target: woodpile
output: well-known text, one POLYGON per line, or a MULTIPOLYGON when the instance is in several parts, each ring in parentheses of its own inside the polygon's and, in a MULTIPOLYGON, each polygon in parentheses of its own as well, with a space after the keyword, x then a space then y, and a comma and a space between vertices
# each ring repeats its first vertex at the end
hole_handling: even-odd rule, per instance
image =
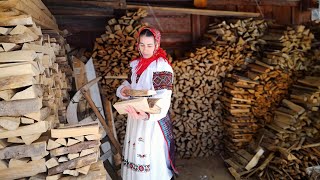
MULTIPOLYGON (((0 32, 0 98, 0 154, 1 158, 0 179, 17 179, 27 177, 35 177, 42 176, 46 177, 46 158, 48 154, 47 148, 48 132, 60 122, 65 122, 66 114, 66 109, 69 99, 68 90, 71 90, 71 81, 68 81, 65 73, 72 74, 67 58, 68 46, 62 36, 58 34, 56 30, 43 30, 34 23, 39 21, 34 19, 29 15, 22 15, 14 9, 1 11, 0 32)), ((38 1, 31 1, 27 5, 20 1, 16 3, 16 8, 23 8, 26 10, 34 5, 38 1)), ((13 1, 1 1, 0 6, 7 5, 13 1)), ((94 168, 97 174, 100 165, 96 164, 94 168)), ((38 9, 32 9, 36 12, 38 9)))
POLYGON ((177 61, 173 62, 173 69, 175 73, 173 98, 172 102, 173 120, 174 131, 178 156, 183 157, 199 157, 209 156, 221 149, 220 141, 222 137, 221 110, 221 103, 218 98, 222 87, 221 79, 225 77, 226 73, 232 70, 233 66, 228 61, 218 57, 219 53, 220 52, 204 47, 190 54, 190 58, 182 61, 177 61))
POLYGON ((136 38, 135 36, 138 31, 143 25, 140 20, 148 14, 145 10, 140 9, 135 12, 127 12, 125 15, 118 19, 113 18, 107 22, 105 34, 102 34, 100 38, 97 38, 95 43, 94 48, 92 55, 98 76, 104 77, 101 81, 102 93, 113 103, 117 102, 117 97, 115 95, 116 88, 122 83, 123 79, 127 79, 129 75, 130 68, 129 67, 129 62, 133 59, 139 56, 139 55, 135 48, 136 42, 136 38))
POLYGON ((311 49, 312 41, 314 37, 313 33, 303 25, 300 25, 293 28, 288 26, 285 30, 283 26, 274 25, 270 25, 270 28, 266 34, 263 38, 267 43, 267 46, 264 52, 264 56, 263 61, 270 65, 275 65, 279 68, 292 71, 306 70, 311 62, 307 56, 308 51, 311 49))
POLYGON ((250 19, 240 20, 231 20, 228 23, 225 21, 217 23, 213 23, 209 25, 209 29, 205 35, 205 37, 209 38, 212 42, 212 48, 216 50, 221 53, 220 58, 226 59, 230 61, 233 66, 240 66, 251 59, 254 59, 260 50, 260 46, 266 43, 260 38, 263 36, 267 26, 266 22, 263 20, 253 20, 251 17, 250 19))
POLYGON ((69 179, 75 177, 82 179, 105 179, 107 174, 103 166, 101 161, 98 161, 100 154, 100 148, 99 150, 101 134, 99 132, 99 126, 98 122, 92 122, 90 123, 85 123, 74 125, 66 125, 62 124, 57 128, 51 130, 51 138, 49 138, 46 149, 50 152, 50 156, 45 164, 48 169, 48 175, 45 179, 69 179), (98 166, 98 169, 94 170, 91 166, 98 166))
POLYGON ((224 123, 224 133, 225 137, 223 140, 227 149, 232 152, 236 149, 243 147, 253 140, 253 137, 256 132, 258 128, 257 121, 254 117, 252 110, 253 106, 254 108, 255 92, 256 86, 259 85, 259 81, 250 79, 233 73, 234 74, 228 74, 228 78, 225 80, 223 90, 224 93, 218 98, 222 101, 224 110, 223 125, 224 123))
MULTIPOLYGON (((231 166, 229 169, 232 174, 239 179, 240 178, 247 178, 253 176, 264 179, 307 179, 306 168, 317 166, 320 157, 319 148, 320 144, 316 141, 320 138, 319 128, 320 122, 319 118, 320 92, 320 84, 319 77, 306 77, 297 81, 290 90, 290 99, 283 99, 281 102, 281 106, 274 111, 274 117, 272 122, 261 129, 255 144, 251 147, 259 147, 258 150, 263 149, 259 156, 255 158, 255 162, 248 166, 248 161, 242 161, 244 156, 239 154, 228 159, 225 162, 231 166)), ((251 156, 256 152, 252 151, 251 156)))

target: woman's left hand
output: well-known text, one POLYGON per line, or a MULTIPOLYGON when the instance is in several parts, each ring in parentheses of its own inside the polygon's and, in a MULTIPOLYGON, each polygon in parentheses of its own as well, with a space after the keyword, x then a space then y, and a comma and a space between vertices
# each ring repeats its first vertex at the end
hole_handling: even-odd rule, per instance
POLYGON ((142 111, 137 111, 131 106, 127 106, 126 111, 127 111, 129 116, 134 119, 137 120, 148 120, 149 117, 148 117, 147 113, 146 113, 142 111))

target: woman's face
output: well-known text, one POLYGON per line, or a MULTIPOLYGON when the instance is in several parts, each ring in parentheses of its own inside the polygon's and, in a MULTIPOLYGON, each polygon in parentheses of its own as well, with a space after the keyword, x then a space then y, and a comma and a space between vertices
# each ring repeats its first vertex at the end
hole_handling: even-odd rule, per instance
POLYGON ((153 54, 156 46, 154 37, 152 36, 153 37, 148 37, 144 35, 140 36, 140 38, 139 49, 141 53, 144 58, 150 58, 153 54))

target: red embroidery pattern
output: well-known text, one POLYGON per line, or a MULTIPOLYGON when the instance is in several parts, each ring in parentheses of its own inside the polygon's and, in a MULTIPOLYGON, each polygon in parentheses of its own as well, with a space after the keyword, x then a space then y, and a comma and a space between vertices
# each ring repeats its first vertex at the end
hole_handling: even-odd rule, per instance
POLYGON ((153 83, 155 90, 165 89, 172 90, 173 84, 173 78, 172 78, 173 76, 171 72, 165 71, 161 71, 163 72, 154 72, 153 75, 153 83))
POLYGON ((141 172, 149 172, 150 170, 150 165, 142 165, 133 163, 128 161, 129 160, 123 159, 123 165, 128 167, 129 168, 134 171, 141 172))

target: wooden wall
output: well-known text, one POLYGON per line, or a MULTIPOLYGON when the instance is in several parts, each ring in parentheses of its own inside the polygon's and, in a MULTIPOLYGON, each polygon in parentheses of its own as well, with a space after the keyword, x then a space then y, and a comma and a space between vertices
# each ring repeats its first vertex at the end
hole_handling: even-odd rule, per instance
MULTIPOLYGON (((94 39, 103 33, 105 29, 105 25, 108 19, 119 16, 125 10, 120 10, 116 7, 109 6, 101 3, 107 0, 94 1, 90 4, 77 4, 75 0, 71 1, 59 0, 44 0, 44 2, 55 16, 61 30, 66 29, 73 34, 66 39, 70 44, 75 46, 84 47, 91 49, 93 46, 94 39)), ((148 9, 149 14, 144 21, 157 28, 162 32, 162 47, 169 49, 187 49, 194 45, 204 32, 210 22, 212 21, 213 17, 185 14, 178 14, 173 12, 153 11, 148 9)), ((309 9, 312 5, 311 0, 224 0, 208 0, 207 9, 218 10, 253 12, 261 13, 264 18, 269 19, 281 24, 297 24, 309 21, 311 14, 309 9)), ((159 6, 170 6, 188 7, 192 8, 194 1, 186 0, 128 0, 125 4, 135 4, 159 6)))

